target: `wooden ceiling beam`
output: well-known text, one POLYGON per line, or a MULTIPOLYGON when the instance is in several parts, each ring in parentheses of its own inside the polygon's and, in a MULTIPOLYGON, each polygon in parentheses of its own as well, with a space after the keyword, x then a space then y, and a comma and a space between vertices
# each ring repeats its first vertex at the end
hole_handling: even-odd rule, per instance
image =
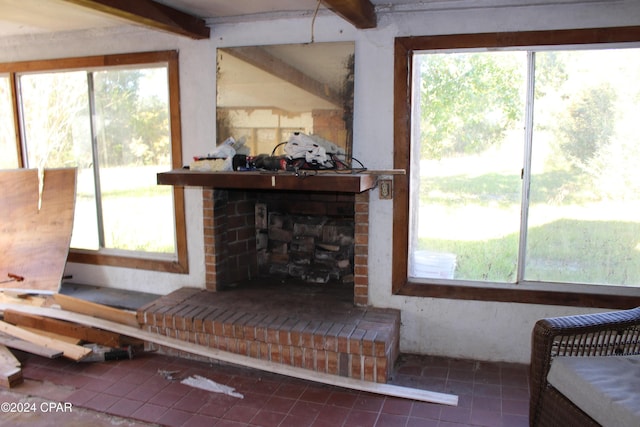
POLYGON ((134 23, 196 39, 208 39, 210 35, 210 30, 203 19, 191 15, 165 5, 160 4, 150 0, 62 0, 68 3, 77 5, 114 16, 134 23))
POLYGON ((335 13, 342 17, 359 29, 364 29, 375 28, 377 24, 377 20, 374 5, 368 0, 321 0, 324 5, 335 13))

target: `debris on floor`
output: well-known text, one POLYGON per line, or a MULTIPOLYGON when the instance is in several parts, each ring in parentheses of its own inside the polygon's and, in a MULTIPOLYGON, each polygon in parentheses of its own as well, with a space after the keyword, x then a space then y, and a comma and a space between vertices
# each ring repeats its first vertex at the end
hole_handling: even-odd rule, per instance
POLYGON ((225 394, 234 397, 242 399, 245 397, 240 393, 236 392, 234 388, 224 385, 215 382, 207 378, 197 375, 195 375, 184 379, 180 383, 196 388, 213 392, 225 394))
POLYGON ((117 309, 66 296, 33 294, 4 291, 0 293, 0 387, 10 388, 22 383, 22 372, 20 364, 9 349, 19 350, 47 358, 65 357, 75 361, 90 362, 105 362, 113 360, 132 359, 136 352, 144 350, 144 341, 124 335, 116 331, 102 329, 74 322, 27 312, 20 307, 61 307, 70 312, 90 314, 97 318, 105 318, 121 324, 131 325, 135 319, 135 313, 117 309))

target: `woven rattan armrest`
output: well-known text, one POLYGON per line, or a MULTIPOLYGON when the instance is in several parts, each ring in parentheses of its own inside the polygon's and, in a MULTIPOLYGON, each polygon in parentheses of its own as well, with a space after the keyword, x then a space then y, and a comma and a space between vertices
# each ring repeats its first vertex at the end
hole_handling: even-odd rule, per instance
MULTIPOLYGON (((530 391, 531 395, 530 414, 530 424, 537 427, 543 407, 543 395, 550 387, 546 380, 553 358, 557 356, 608 356, 640 354, 640 307, 634 309, 592 314, 569 316, 543 319, 536 322, 532 336, 532 348, 530 372, 530 391)), ((550 400, 547 395, 546 401, 550 400)))

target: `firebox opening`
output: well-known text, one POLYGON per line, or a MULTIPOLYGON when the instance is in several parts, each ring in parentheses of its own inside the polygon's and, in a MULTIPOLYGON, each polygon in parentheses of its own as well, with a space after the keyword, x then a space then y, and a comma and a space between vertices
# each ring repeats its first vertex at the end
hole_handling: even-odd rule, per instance
POLYGON ((280 284, 283 291, 294 286, 305 286, 316 289, 326 288, 329 292, 335 288, 351 293, 355 305, 366 305, 366 261, 367 242, 364 237, 368 232, 368 195, 334 192, 315 192, 233 189, 213 189, 204 191, 205 249, 208 289, 219 290, 236 289, 245 284, 252 286, 263 284, 270 286, 280 284), (358 221, 359 216, 365 219, 358 221), (364 200, 365 206, 360 206, 364 200))

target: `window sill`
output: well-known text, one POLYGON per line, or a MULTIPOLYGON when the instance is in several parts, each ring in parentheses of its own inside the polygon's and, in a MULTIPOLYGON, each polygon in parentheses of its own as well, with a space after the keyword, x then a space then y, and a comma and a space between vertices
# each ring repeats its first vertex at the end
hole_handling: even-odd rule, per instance
POLYGON ((396 294, 406 296, 485 301, 549 305, 584 307, 595 308, 628 309, 640 306, 640 295, 622 295, 560 291, 554 291, 530 289, 517 289, 514 285, 507 288, 485 287, 454 284, 444 284, 408 282, 400 287, 396 294))
POLYGON ((180 274, 188 274, 189 271, 187 262, 182 263, 178 260, 172 259, 172 260, 157 258, 146 258, 103 253, 96 251, 91 251, 76 249, 71 249, 69 253, 67 261, 72 263, 89 264, 138 269, 180 274))

